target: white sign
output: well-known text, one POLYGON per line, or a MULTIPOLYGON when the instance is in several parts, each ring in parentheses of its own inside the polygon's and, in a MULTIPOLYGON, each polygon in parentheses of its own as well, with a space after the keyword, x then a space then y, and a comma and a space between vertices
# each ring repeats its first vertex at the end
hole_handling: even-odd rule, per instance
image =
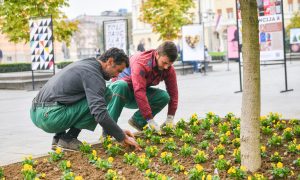
POLYGON ((113 47, 114 47, 125 50, 123 51, 126 52, 127 52, 127 21, 125 20, 118 20, 114 21, 104 21, 105 46, 105 50, 107 50, 113 47))
POLYGON ((182 52, 183 57, 183 61, 200 61, 204 60, 204 36, 203 25, 198 24, 196 25, 187 25, 182 27, 182 34, 183 48, 182 46, 183 54, 182 52))
POLYGON ((291 53, 300 53, 300 28, 292 28, 294 29, 290 29, 290 49, 291 53))

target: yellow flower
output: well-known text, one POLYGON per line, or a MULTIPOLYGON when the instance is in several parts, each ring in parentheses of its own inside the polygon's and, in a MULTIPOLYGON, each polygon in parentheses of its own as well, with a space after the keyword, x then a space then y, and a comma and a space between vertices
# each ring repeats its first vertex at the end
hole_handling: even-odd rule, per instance
POLYGON ((248 180, 252 180, 252 176, 248 176, 247 180, 248 178, 248 180))
POLYGON ((240 169, 245 172, 247 170, 245 166, 240 166, 240 169))
POLYGON ((279 162, 277 164, 277 168, 282 168, 283 167, 283 163, 279 162))
POLYGON ((266 146, 261 146, 261 151, 264 152, 266 151, 266 146))
POLYGON ((296 146, 297 150, 300 150, 300 144, 296 146))
POLYGON ((294 176, 295 175, 293 171, 291 171, 291 176, 294 176))
POLYGON ((114 159, 113 157, 109 157, 108 160, 109 163, 112 163, 114 159))
POLYGON ((274 156, 278 156, 279 154, 280 153, 276 152, 275 151, 274 156))
POLYGON ((147 174, 151 173, 150 169, 147 169, 145 173, 146 174, 147 174))
POLYGON ((226 136, 230 136, 231 134, 230 130, 229 132, 228 130, 226 133, 226 136))
POLYGON ((72 172, 70 172, 70 176, 72 176, 73 178, 74 174, 73 172, 72 172))
POLYGON ((95 150, 93 150, 92 153, 93 156, 97 156, 97 151, 95 150))
POLYGON ((44 158, 43 161, 43 163, 47 163, 48 161, 48 159, 44 158))
POLYGON ((81 176, 77 176, 76 175, 75 180, 83 180, 83 177, 81 176))
POLYGON ((183 174, 188 175, 188 172, 186 171, 183 172, 185 173, 183 174))
POLYGON ((23 167, 22 171, 32 171, 33 170, 32 166, 28 164, 24 164, 23 167))
POLYGON ((163 180, 167 180, 167 179, 166 175, 162 175, 161 178, 163 180))
POLYGON ((206 180, 212 180, 212 175, 208 174, 210 175, 207 175, 206 180))
POLYGON ((108 144, 107 147, 109 150, 111 148, 112 144, 108 144))
POLYGON ((46 176, 45 172, 44 174, 43 172, 41 175, 42 178, 45 178, 46 176))
POLYGON ((55 152, 57 153, 55 154, 61 154, 62 150, 60 147, 57 147, 55 152))
POLYGON ((68 162, 67 160, 66 165, 69 169, 71 166, 71 162, 69 161, 68 162))
POLYGON ((224 159, 224 155, 219 155, 219 159, 224 159))
POLYGON ((203 171, 203 167, 199 164, 197 164, 196 167, 197 171, 202 172, 203 171))
POLYGON ((161 154, 161 158, 165 158, 167 154, 167 152, 162 152, 161 154))
POLYGON ((35 177, 34 180, 41 180, 37 177, 35 177))
POLYGON ((203 175, 201 179, 201 180, 205 180, 205 175, 203 175))

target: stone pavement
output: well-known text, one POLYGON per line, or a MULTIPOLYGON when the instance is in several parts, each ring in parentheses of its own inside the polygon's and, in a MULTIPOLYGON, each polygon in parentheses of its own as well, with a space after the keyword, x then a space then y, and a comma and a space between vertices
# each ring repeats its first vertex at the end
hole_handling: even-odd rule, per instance
MULTIPOLYGON (((238 67, 237 63, 230 62, 230 71, 227 71, 227 63, 217 64, 213 64, 214 71, 209 73, 205 76, 199 73, 184 76, 178 75, 179 95, 179 105, 175 119, 188 118, 192 113, 196 113, 200 116, 204 116, 206 112, 212 111, 223 117, 227 112, 232 112, 239 116, 241 112, 242 93, 233 93, 239 90, 239 84, 238 67)), ((37 91, 24 91, 0 90, 0 165, 21 161, 24 156, 31 154, 34 156, 39 156, 45 154, 50 150, 52 138, 52 134, 48 134, 35 127, 31 121, 29 115, 29 111, 32 99, 37 93, 37 91)), ((270 66, 261 66, 261 109, 262 115, 272 112, 281 112, 285 118, 295 118, 300 119, 300 101, 300 78, 299 74, 300 68, 300 62, 288 62, 288 86, 295 90, 287 93, 280 93, 280 91, 285 89, 284 74, 284 69, 282 65, 270 66)), ((79 139, 92 143, 98 141, 101 134, 101 128, 98 126, 95 132, 83 131, 80 135, 79 139)), ((128 126, 127 121, 134 111, 132 110, 124 109, 119 120, 120 127, 134 130, 128 126)), ((167 111, 167 107, 154 118, 160 123, 165 119, 167 111)), ((163 82, 159 87, 164 88, 163 82)))

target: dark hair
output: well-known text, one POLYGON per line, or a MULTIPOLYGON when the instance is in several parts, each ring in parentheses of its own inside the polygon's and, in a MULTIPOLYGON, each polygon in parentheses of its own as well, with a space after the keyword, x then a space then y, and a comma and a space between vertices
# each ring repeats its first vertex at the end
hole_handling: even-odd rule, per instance
POLYGON ((171 41, 167 41, 163 43, 157 48, 157 50, 159 55, 162 56, 166 55, 169 59, 172 63, 173 62, 177 59, 178 55, 178 53, 176 45, 172 42, 171 41))
POLYGON ((125 63, 127 68, 128 66, 129 68, 129 59, 128 57, 122 49, 114 48, 110 48, 109 50, 105 51, 102 55, 97 58, 97 59, 103 61, 101 62, 106 62, 110 57, 114 59, 114 63, 118 65, 122 65, 120 64, 125 63))

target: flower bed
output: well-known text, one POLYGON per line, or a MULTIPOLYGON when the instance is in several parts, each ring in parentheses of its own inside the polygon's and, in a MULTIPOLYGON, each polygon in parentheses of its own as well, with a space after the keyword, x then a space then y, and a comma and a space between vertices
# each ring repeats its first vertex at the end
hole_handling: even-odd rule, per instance
POLYGON ((81 152, 62 152, 61 149, 49 153, 50 156, 33 159, 27 156, 22 162, 5 166, 0 169, 0 179, 4 177, 7 179, 32 179, 36 178, 43 179, 115 179, 187 179, 248 179, 252 180, 261 179, 300 179, 300 146, 299 142, 300 132, 300 122, 297 120, 281 120, 279 114, 275 113, 271 113, 265 117, 261 117, 261 146, 262 166, 260 170, 254 174, 247 172, 246 168, 240 165, 241 160, 239 147, 240 143, 239 137, 240 133, 240 119, 236 117, 231 113, 222 118, 212 113, 207 113, 205 118, 199 119, 195 113, 186 121, 182 119, 173 127, 169 126, 165 127, 163 135, 156 134, 149 129, 145 128, 143 132, 137 135, 137 141, 143 148, 143 152, 134 152, 129 148, 124 148, 114 141, 109 137, 102 140, 102 143, 94 146, 84 143, 81 147, 81 152))

